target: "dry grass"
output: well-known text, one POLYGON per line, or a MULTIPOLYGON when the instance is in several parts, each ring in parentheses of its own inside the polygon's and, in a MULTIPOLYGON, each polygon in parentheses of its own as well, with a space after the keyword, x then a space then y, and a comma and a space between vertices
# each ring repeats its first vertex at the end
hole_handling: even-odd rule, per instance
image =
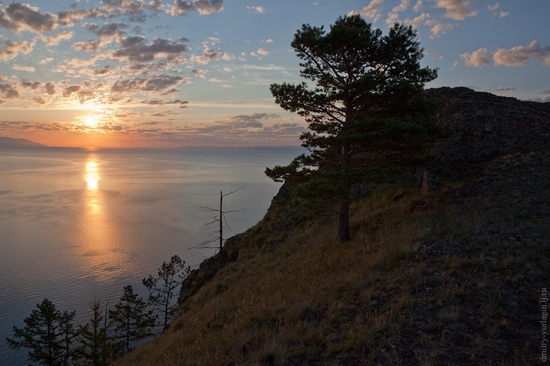
MULTIPOLYGON (((285 234, 275 233, 272 221, 264 220, 242 238, 239 257, 217 273, 214 279, 183 304, 180 316, 173 321, 168 331, 119 361, 120 365, 420 365, 502 364, 532 364, 536 362, 538 329, 537 293, 545 284, 544 266, 550 254, 548 217, 522 218, 530 208, 517 206, 517 210, 477 200, 456 203, 445 193, 431 197, 422 197, 411 184, 401 184, 356 201, 352 208, 353 241, 343 244, 336 242, 334 220, 327 218, 308 221, 285 234)), ((548 191, 539 194, 548 198, 548 191)))

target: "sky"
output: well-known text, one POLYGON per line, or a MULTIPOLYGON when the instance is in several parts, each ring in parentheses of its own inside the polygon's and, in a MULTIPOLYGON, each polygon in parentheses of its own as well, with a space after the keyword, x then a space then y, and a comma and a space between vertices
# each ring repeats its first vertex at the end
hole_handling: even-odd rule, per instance
POLYGON ((308 128, 303 118, 280 109, 269 90, 270 83, 301 83, 299 60, 290 44, 296 31, 304 24, 328 28, 340 16, 358 14, 385 34, 394 22, 410 23, 418 32, 418 39, 425 50, 421 65, 438 69, 438 78, 425 87, 460 86, 525 100, 550 102, 550 0, 279 0, 275 1, 235 0, 30 0, 25 2, 0 1, 0 136, 28 139, 52 146, 97 147, 150 147, 300 145, 299 134, 308 128))

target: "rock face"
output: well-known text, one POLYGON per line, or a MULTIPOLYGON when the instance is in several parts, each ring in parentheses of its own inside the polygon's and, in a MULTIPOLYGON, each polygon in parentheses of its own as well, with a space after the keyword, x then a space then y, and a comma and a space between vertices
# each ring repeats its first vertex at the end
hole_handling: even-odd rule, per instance
POLYGON ((462 87, 451 88, 445 87, 425 90, 426 98, 441 100, 442 107, 437 116, 438 123, 450 126, 453 132, 450 137, 439 142, 433 147, 433 152, 441 155, 444 164, 457 165, 487 161, 496 157, 514 153, 536 151, 547 149, 550 145, 550 103, 544 103, 521 101, 514 98, 497 96, 489 93, 478 92, 462 87))

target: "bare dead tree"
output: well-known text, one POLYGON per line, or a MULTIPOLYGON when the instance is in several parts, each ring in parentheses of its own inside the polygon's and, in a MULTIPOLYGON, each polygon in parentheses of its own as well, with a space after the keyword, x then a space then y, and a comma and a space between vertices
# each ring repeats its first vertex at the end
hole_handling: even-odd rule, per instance
POLYGON ((206 226, 218 223, 220 229, 211 233, 217 235, 199 244, 198 246, 189 249, 204 249, 209 248, 214 249, 218 249, 218 247, 207 246, 214 242, 219 241, 219 251, 221 252, 223 249, 223 241, 224 243, 223 233, 224 225, 231 230, 227 222, 225 214, 239 212, 244 209, 225 211, 223 209, 223 198, 227 196, 231 195, 244 188, 245 187, 241 187, 224 195, 222 190, 220 192, 220 198, 219 209, 214 208, 206 206, 201 206, 200 209, 201 211, 210 212, 217 212, 218 214, 211 219, 214 220, 206 224, 206 226))

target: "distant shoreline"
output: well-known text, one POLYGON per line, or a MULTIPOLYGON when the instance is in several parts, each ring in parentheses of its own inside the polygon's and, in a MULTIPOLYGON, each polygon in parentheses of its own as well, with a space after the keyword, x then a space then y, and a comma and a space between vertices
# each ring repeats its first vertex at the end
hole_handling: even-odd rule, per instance
POLYGON ((41 144, 27 139, 21 138, 12 138, 8 137, 0 136, 0 147, 48 147, 47 145, 41 144))

